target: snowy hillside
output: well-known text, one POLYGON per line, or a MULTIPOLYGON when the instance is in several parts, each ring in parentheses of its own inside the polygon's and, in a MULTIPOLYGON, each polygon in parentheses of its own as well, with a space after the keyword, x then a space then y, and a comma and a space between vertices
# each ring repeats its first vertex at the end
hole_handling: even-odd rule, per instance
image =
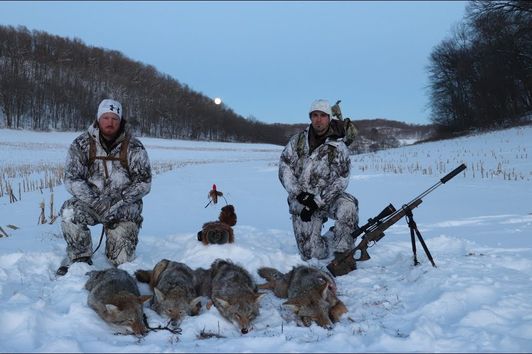
MULTIPOLYGON (((52 191, 46 184, 53 185, 54 215, 69 196, 61 182, 62 167, 69 144, 78 133, 41 133, 0 129, 0 226, 9 236, 0 238, 0 352, 389 352, 532 352, 532 155, 532 127, 521 127, 493 133, 352 156, 351 182, 347 190, 359 199, 361 224, 391 202, 397 208, 420 194, 461 163, 469 166, 465 171, 424 198, 422 204, 414 210, 414 216, 438 267, 433 268, 418 246, 419 266, 413 267, 409 230, 402 220, 387 231, 385 237, 369 250, 372 259, 358 264, 359 269, 337 279, 339 297, 350 310, 331 331, 317 326, 297 327, 290 313, 281 307, 282 301, 269 292, 260 300, 261 312, 250 332, 244 336, 213 307, 183 321, 180 336, 163 331, 150 333, 142 339, 118 335, 87 306, 86 271, 109 267, 101 248, 94 256, 94 266, 76 263, 64 277, 56 278, 54 274, 65 253, 65 244, 60 232, 60 221, 39 225, 40 203, 44 202, 46 220, 50 220, 50 200, 52 191), (18 201, 10 204, 5 185, 11 186, 18 201), (216 334, 219 338, 199 339, 202 332, 216 334)), ((137 268, 150 269, 162 258, 183 262, 192 267, 208 267, 215 258, 228 258, 243 266, 261 283, 256 271, 259 267, 270 266, 285 272, 302 262, 298 255, 286 202, 286 194, 277 177, 277 163, 282 147, 270 145, 194 142, 141 138, 147 148, 155 173, 151 192, 144 200, 144 220, 135 260, 119 267, 132 274, 137 268), (224 201, 206 208, 207 194, 214 182, 236 208, 235 244, 204 246, 196 240, 196 233, 204 222, 216 219, 224 201)), ((165 320, 146 306, 145 310, 151 325, 166 324, 165 320)), ((101 226, 91 227, 94 248, 98 241, 101 226)), ((323 268, 326 263, 313 260, 309 263, 323 268)), ((141 283, 141 292, 149 295, 149 288, 141 283)))

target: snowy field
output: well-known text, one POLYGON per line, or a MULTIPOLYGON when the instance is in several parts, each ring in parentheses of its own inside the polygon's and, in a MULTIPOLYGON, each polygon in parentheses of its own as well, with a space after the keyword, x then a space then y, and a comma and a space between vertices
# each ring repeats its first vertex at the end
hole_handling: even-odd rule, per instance
MULTIPOLYGON (((283 301, 269 292, 260 300, 261 312, 249 334, 243 335, 213 307, 183 321, 181 334, 175 335, 165 331, 152 332, 142 339, 118 335, 87 306, 86 271, 110 267, 101 249, 94 255, 94 266, 76 263, 64 277, 56 278, 54 274, 66 251, 58 220, 51 224, 38 224, 41 202, 45 203, 45 215, 49 221, 51 188, 25 190, 25 186, 61 173, 69 143, 80 133, 41 133, 0 129, 0 176, 5 195, 0 198, 0 226, 9 236, 0 238, 0 352, 420 352, 532 352, 532 155, 532 127, 521 127, 498 132, 353 156, 349 191, 359 199, 361 224, 391 202, 397 208, 420 194, 461 163, 469 166, 465 171, 427 196, 413 214, 438 267, 433 268, 418 246, 419 266, 413 267, 409 231, 403 219, 387 231, 385 237, 369 250, 372 259, 358 264, 359 269, 337 279, 339 297, 350 310, 331 331, 317 326, 297 327, 289 312, 280 307, 283 301), (11 203, 5 193, 5 183, 11 186, 18 201, 11 203), (200 332, 216 333, 220 338, 200 339, 200 332)), ((208 267, 215 258, 228 258, 243 266, 261 283, 256 271, 259 267, 270 266, 285 272, 302 262, 298 255, 287 208, 286 194, 277 177, 277 164, 282 147, 270 145, 195 142, 142 138, 150 157, 155 174, 151 192, 144 200, 144 222, 135 260, 119 267, 132 274, 137 268, 150 269, 162 258, 183 262, 192 267, 208 267), (236 244, 203 246, 195 237, 204 222, 216 219, 225 200, 206 208, 208 192, 214 182, 235 209, 239 219, 235 229, 236 244)), ((53 188, 55 214, 69 196, 62 185, 53 188)), ((145 310, 151 325, 166 324, 165 320, 146 306, 145 310)), ((98 241, 101 226, 91 227, 94 248, 98 241)), ((141 293, 150 294, 147 284, 140 284, 141 293)), ((322 268, 326 263, 313 260, 309 263, 322 268)))

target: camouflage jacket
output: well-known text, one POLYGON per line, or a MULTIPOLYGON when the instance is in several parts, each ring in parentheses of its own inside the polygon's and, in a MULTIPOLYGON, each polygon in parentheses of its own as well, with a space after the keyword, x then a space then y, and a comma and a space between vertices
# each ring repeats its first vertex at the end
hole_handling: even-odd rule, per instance
POLYGON ((90 205, 103 195, 109 195, 116 196, 127 204, 140 202, 143 197, 148 194, 151 188, 151 168, 147 153, 142 143, 136 138, 132 137, 127 125, 118 138, 114 147, 108 155, 100 141, 100 132, 96 122, 87 131, 76 138, 71 145, 68 152, 65 167, 65 186, 68 192, 78 199, 90 205), (97 159, 90 165, 89 160, 89 139, 94 139, 96 148, 96 156, 119 157, 121 148, 126 137, 130 137, 127 154, 128 170, 118 160, 108 161, 97 159), (107 171, 110 178, 106 178, 104 164, 107 164, 107 171))
POLYGON ((305 131, 292 136, 289 142, 281 154, 279 165, 279 179, 289 195, 289 202, 295 201, 298 194, 302 192, 314 193, 317 206, 323 209, 343 193, 348 186, 350 170, 350 164, 349 151, 341 138, 336 139, 331 136, 326 139, 324 143, 309 153, 309 126, 305 131), (305 135, 300 138, 301 133, 305 135))

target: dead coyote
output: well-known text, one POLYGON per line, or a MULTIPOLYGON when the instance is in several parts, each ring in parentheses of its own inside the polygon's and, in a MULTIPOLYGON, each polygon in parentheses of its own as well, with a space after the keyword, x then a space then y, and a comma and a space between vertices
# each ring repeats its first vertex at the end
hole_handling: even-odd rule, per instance
POLYGON ((85 289, 89 290, 88 301, 88 305, 95 310, 102 319, 124 331, 130 331, 139 336, 143 335, 147 333, 147 329, 144 324, 143 303, 151 298, 151 296, 141 296, 135 279, 126 272, 126 271, 114 268, 101 271, 94 271, 88 272, 89 278, 85 285, 85 289))
POLYGON ((164 259, 156 264, 152 271, 139 269, 135 273, 136 278, 141 282, 149 283, 150 287, 154 293, 154 297, 151 306, 159 314, 170 318, 172 326, 177 327, 187 315, 193 316, 198 314, 201 308, 201 297, 198 296, 195 285, 199 283, 194 271, 185 264, 164 259))
POLYGON ((259 269, 258 274, 269 282, 258 286, 262 289, 271 289, 277 297, 289 299, 282 304, 294 311, 297 317, 299 325, 309 326, 314 320, 320 327, 332 328, 332 323, 338 321, 342 314, 346 313, 347 309, 341 300, 336 297, 336 286, 334 280, 326 273, 318 269, 305 266, 299 266, 294 268, 286 274, 284 274, 273 268, 264 267, 259 269))
MULTIPOLYGON (((210 271, 212 281, 211 284, 210 298, 222 316, 237 326, 240 330, 242 334, 247 334, 252 327, 252 322, 259 314, 259 300, 262 295, 258 293, 257 287, 250 274, 243 268, 228 261, 217 259, 212 263, 210 271)), ((209 303, 208 308, 213 305, 209 303)))

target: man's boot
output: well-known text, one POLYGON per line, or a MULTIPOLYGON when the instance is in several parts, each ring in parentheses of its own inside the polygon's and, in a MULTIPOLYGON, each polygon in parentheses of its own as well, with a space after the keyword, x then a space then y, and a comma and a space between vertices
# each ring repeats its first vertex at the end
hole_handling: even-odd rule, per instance
POLYGON ((334 259, 327 265, 327 269, 335 276, 339 276, 344 275, 356 269, 356 262, 351 251, 349 250, 342 252, 334 252, 334 259))
POLYGON ((63 234, 63 236, 67 244, 67 257, 63 260, 61 266, 56 270, 56 275, 61 276, 67 273, 70 265, 75 262, 84 262, 92 265, 91 255, 92 257, 92 241, 89 228, 84 224, 76 224, 71 219, 65 218, 61 222, 61 227, 63 234))
MULTIPOLYGON (((56 274, 57 276, 61 276, 65 275, 68 271, 69 267, 68 265, 62 265, 57 269, 56 274)), ((93 264, 91 257, 81 257, 79 258, 75 259, 71 262, 73 263, 78 262, 84 262, 90 265, 94 265, 93 264)))

